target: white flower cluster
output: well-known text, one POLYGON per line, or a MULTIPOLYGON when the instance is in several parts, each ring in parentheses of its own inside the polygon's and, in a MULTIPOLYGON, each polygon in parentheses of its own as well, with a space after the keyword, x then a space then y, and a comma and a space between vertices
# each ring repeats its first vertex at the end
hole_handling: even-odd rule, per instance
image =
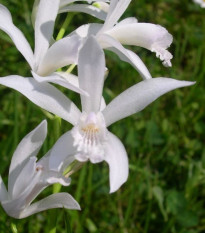
POLYGON ((138 22, 136 18, 128 18, 118 21, 132 0, 87 1, 83 4, 73 0, 35 0, 32 17, 35 33, 35 47, 33 52, 22 32, 14 25, 11 14, 7 8, 0 4, 0 29, 9 35, 16 47, 25 58, 30 66, 32 77, 24 77, 13 75, 0 78, 0 84, 17 90, 38 106, 62 118, 73 125, 73 129, 63 134, 45 156, 38 161, 36 156, 47 134, 47 124, 45 120, 25 137, 18 146, 13 156, 9 171, 8 192, 0 176, 0 201, 7 214, 16 218, 23 218, 35 213, 52 208, 59 208, 80 209, 79 204, 67 193, 59 193, 51 195, 38 202, 32 203, 38 194, 49 185, 56 183, 66 186, 70 184, 70 173, 65 175, 64 170, 75 161, 79 161, 79 164, 89 161, 96 163, 104 161, 108 162, 110 173, 110 192, 115 192, 128 178, 128 159, 126 151, 120 140, 106 128, 117 121, 140 111, 162 95, 177 88, 193 85, 193 82, 181 81, 165 77, 153 78, 145 65, 136 53, 124 47, 123 45, 130 45, 143 47, 155 53, 162 61, 165 66, 171 66, 172 55, 167 49, 173 41, 172 37, 164 27, 154 24, 138 22), (117 54, 121 60, 130 63, 139 73, 143 80, 124 91, 107 105, 102 95, 106 71, 106 67, 104 50, 110 50, 117 54), (54 26, 57 15, 64 12, 81 12, 89 14, 105 22, 103 23, 84 24, 63 38, 54 42, 53 35, 54 26), (80 94, 82 110, 81 110, 57 88, 51 84, 57 84, 80 94), (58 69, 72 64, 77 65, 78 77, 68 72, 59 72, 58 69))

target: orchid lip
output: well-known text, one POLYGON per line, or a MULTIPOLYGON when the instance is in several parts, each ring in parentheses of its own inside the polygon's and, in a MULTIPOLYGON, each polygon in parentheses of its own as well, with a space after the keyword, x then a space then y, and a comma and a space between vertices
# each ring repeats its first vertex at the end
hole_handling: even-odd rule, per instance
POLYGON ((72 135, 74 139, 74 144, 73 144, 77 149, 76 159, 80 161, 85 161, 89 159, 92 161, 96 162, 100 162, 104 160, 104 144, 106 143, 107 139, 107 131, 105 123, 104 118, 101 112, 96 113, 92 112, 88 114, 84 112, 83 112, 79 120, 79 123, 72 130, 72 135))

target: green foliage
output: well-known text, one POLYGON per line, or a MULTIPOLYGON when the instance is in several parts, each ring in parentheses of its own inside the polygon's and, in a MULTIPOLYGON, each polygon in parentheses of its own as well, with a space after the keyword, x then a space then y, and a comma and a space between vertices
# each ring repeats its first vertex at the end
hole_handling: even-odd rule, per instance
MULTIPOLYGON (((205 151, 204 147, 205 131, 205 42, 204 44, 205 30, 204 10, 190 0, 167 0, 137 1, 133 0, 123 17, 136 16, 140 22, 149 22, 162 25, 174 36, 174 42, 170 49, 174 56, 172 68, 164 68, 159 60, 151 53, 140 48, 132 48, 141 57, 154 77, 170 77, 183 80, 197 81, 195 86, 189 87, 174 91, 162 97, 143 111, 113 125, 110 130, 118 136, 124 144, 129 156, 130 170, 129 179, 117 193, 109 195, 108 167, 105 163, 94 165, 88 163, 77 173, 72 176, 72 185, 61 190, 71 193, 80 203, 82 211, 52 210, 43 212, 22 220, 16 220, 8 217, 0 206, 0 233, 9 233, 13 232, 30 233, 51 232, 53 226, 56 233, 79 233, 94 232, 105 233, 201 233, 205 232, 205 151)), ((17 145, 22 137, 29 132, 42 120, 47 118, 49 127, 48 137, 40 153, 41 156, 51 147, 60 134, 72 128, 66 121, 59 122, 56 117, 38 108, 21 95, 10 89, 0 86, 0 149, 1 153, 0 172, 6 183, 11 156, 17 145)), ((119 93, 140 80, 139 74, 129 65, 121 61, 111 53, 106 53, 109 75, 105 83, 104 95, 107 103, 119 93)), ((0 31, 0 49, 1 53, 0 62, 0 76, 15 74, 26 76, 30 75, 29 67, 6 34, 0 31)), ((11 12, 15 23, 24 33, 29 41, 33 46, 33 30, 31 24, 30 17, 33 1, 3 0, 0 2, 7 6, 11 12)), ((76 27, 87 22, 94 22, 94 19, 83 14, 75 14, 66 33, 70 32, 76 27)), ((57 35, 67 15, 62 15, 57 19, 55 35, 57 35)), ((62 90, 78 103, 77 95, 66 90, 62 90)), ((52 193, 52 188, 48 188, 41 194, 40 198, 52 193)))

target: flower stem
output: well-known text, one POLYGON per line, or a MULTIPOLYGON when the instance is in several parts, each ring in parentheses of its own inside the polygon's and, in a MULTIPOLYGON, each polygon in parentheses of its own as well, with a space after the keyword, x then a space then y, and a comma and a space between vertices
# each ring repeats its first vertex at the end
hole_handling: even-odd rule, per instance
MULTIPOLYGON (((55 137, 55 141, 59 138, 61 133, 60 134, 61 128, 60 130, 61 124, 61 118, 57 116, 55 116, 54 121, 54 130, 55 134, 54 132, 55 137)), ((58 193, 61 189, 61 185, 58 183, 57 183, 53 185, 53 193, 58 193)))
POLYGON ((18 233, 18 231, 16 225, 17 224, 11 223, 11 227, 12 233, 18 233))
POLYGON ((73 65, 70 65, 66 72, 69 73, 71 73, 76 66, 76 64, 71 64, 73 65))
POLYGON ((56 38, 56 42, 57 41, 63 38, 64 35, 66 30, 72 19, 74 15, 75 14, 68 13, 66 18, 58 34, 56 38))
POLYGON ((77 171, 81 169, 83 167, 84 163, 76 161, 74 161, 69 167, 65 169, 64 174, 65 177, 67 178, 77 171))

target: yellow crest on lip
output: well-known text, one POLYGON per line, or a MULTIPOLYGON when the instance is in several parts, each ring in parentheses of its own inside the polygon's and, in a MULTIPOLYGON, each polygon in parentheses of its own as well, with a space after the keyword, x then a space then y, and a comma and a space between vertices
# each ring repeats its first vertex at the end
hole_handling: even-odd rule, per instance
POLYGON ((82 131, 86 132, 90 132, 95 133, 99 132, 99 128, 95 126, 97 125, 94 124, 90 124, 86 125, 86 126, 82 128, 82 131))

